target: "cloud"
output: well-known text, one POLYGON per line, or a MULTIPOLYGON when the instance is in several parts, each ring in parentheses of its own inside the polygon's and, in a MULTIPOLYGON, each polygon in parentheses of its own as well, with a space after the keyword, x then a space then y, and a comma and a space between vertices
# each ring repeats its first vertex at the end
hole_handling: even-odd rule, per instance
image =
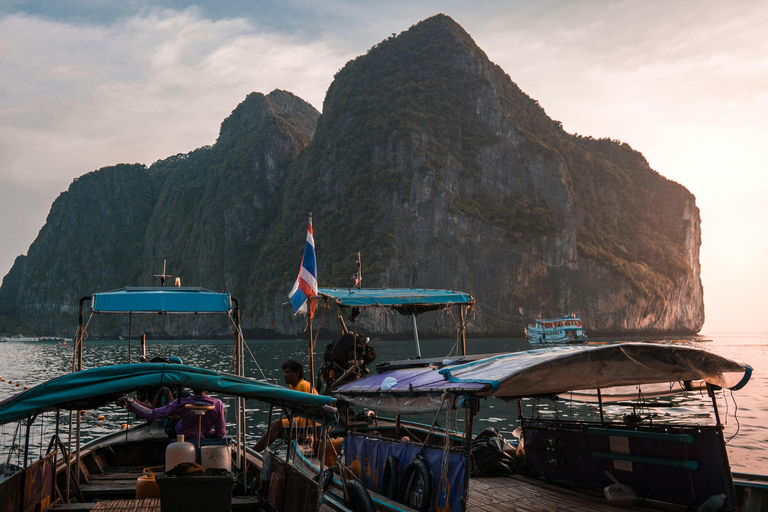
POLYGON ((162 158, 215 142, 221 121, 252 91, 268 93, 276 88, 289 90, 321 109, 323 97, 336 72, 352 57, 322 41, 302 43, 283 35, 260 31, 245 19, 207 20, 195 8, 183 11, 153 10, 106 25, 55 21, 27 15, 11 15, 0 19, 0 124, 0 177, 5 199, 12 189, 14 197, 26 197, 24 211, 38 224, 23 237, 3 233, 13 246, 0 246, 0 275, 8 270, 15 256, 24 252, 40 227, 57 191, 65 190, 73 178, 100 167, 123 162, 151 163, 162 158), (45 202, 30 206, 43 199, 37 191, 45 189, 45 202))

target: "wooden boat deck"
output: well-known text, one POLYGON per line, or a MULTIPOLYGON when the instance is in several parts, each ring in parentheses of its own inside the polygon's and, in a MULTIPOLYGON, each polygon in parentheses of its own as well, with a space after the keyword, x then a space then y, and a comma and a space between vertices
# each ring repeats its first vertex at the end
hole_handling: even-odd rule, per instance
POLYGON ((160 498, 144 498, 142 499, 104 500, 97 503, 95 507, 91 510, 95 512, 99 511, 104 512, 160 512, 160 498))
MULTIPOLYGON (((506 477, 474 478, 470 480, 470 489, 467 510, 474 512, 536 512, 547 511, 570 512, 609 512, 626 511, 645 512, 660 509, 655 502, 651 508, 609 502, 605 499, 574 492, 563 488, 518 476, 504 476, 506 477)), ((674 507, 668 510, 678 509, 674 507)))

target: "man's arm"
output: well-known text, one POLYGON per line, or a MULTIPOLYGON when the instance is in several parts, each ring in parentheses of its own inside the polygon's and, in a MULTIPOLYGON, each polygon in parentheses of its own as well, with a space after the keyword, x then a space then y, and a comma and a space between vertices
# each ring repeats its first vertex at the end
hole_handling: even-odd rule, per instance
POLYGON ((222 438, 226 436, 226 427, 224 411, 223 405, 220 400, 216 405, 216 411, 219 413, 214 426, 215 433, 216 437, 222 438))

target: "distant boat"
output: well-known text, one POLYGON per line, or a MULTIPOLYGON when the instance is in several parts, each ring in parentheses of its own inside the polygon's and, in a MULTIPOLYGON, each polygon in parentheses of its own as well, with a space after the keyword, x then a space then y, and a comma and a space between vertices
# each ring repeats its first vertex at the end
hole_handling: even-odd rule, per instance
POLYGON ((526 335, 530 343, 575 343, 587 341, 587 337, 584 333, 580 317, 572 313, 559 318, 547 319, 537 319, 535 323, 530 325, 526 328, 526 335))

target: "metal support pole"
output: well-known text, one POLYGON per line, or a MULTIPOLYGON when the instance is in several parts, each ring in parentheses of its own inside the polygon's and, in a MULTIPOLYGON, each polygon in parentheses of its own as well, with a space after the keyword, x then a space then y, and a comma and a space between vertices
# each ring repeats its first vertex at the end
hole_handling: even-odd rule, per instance
POLYGON ((421 354, 419 340, 415 313, 411 313, 412 326, 413 330, 414 338, 416 346, 417 358, 417 359, 421 359, 421 354))
POLYGON ((310 378, 308 379, 310 383, 310 393, 314 390, 315 386, 314 361, 314 356, 313 352, 314 347, 313 340, 313 325, 312 320, 311 307, 309 302, 315 298, 310 298, 307 305, 308 310, 307 315, 307 321, 309 337, 308 358, 309 367, 310 371, 310 378))
POLYGON ((709 383, 706 383, 708 395, 711 397, 713 405, 715 416, 717 426, 721 426, 721 422, 720 420, 718 408, 716 400, 715 390, 714 386, 709 383))
POLYGON ((467 510, 468 499, 469 495, 469 489, 471 470, 471 447, 473 428, 473 422, 476 411, 477 404, 475 400, 470 400, 470 403, 466 410, 466 428, 464 444, 465 466, 465 475, 461 501, 462 505, 461 510, 467 510))
POLYGON ((327 425, 327 415, 323 415, 321 436, 320 443, 321 443, 319 457, 319 478, 318 495, 316 511, 321 511, 323 491, 323 484, 325 477, 325 472, 327 469, 325 466, 325 457, 327 444, 329 439, 327 425))
POLYGON ((132 312, 129 312, 128 316, 129 320, 128 344, 128 362, 130 365, 131 361, 131 351, 132 329, 132 312))
POLYGON ((460 355, 464 356, 467 354, 466 349, 466 338, 465 325, 464 310, 464 306, 460 306, 460 324, 461 346, 461 353, 460 355))
MULTIPOLYGON (((237 462, 243 474, 243 484, 247 488, 247 478, 246 437, 245 408, 245 398, 241 397, 236 397, 236 424, 237 454, 237 462)), ((235 325, 235 341, 237 365, 237 374, 240 378, 245 376, 244 341, 241 334, 239 302, 236 298, 232 298, 232 302, 234 303, 233 318, 235 325)))

